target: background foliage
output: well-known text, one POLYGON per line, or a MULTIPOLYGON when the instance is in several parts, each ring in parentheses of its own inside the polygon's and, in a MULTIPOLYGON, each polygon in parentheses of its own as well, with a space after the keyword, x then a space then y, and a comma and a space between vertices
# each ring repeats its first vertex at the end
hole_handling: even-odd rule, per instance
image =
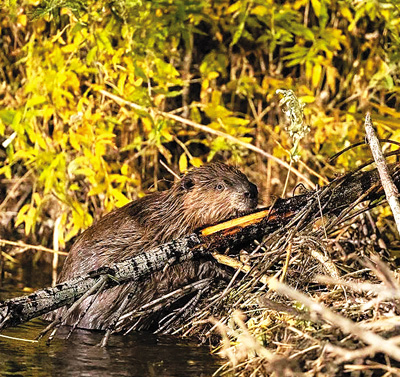
MULTIPOLYGON (((400 10, 396 0, 241 0, 237 1, 175 0, 118 0, 114 1, 74 0, 2 0, 0 14, 0 189, 1 237, 28 240, 52 246, 52 237, 55 232, 62 246, 103 213, 140 196, 146 191, 166 188, 173 177, 159 162, 164 162, 176 172, 216 158, 242 166, 266 195, 281 194, 287 171, 272 161, 222 136, 217 136, 171 120, 151 109, 156 109, 179 115, 256 146, 288 162, 292 144, 284 129, 285 121, 278 107, 277 88, 291 88, 307 104, 305 114, 312 131, 299 148, 303 163, 294 166, 315 183, 324 183, 313 171, 323 176, 332 176, 336 171, 352 169, 368 158, 367 148, 357 148, 339 157, 334 168, 326 159, 341 149, 364 139, 362 120, 366 111, 372 111, 380 136, 400 141, 399 125, 400 55, 400 10), (143 111, 120 105, 99 91, 103 90, 148 109, 143 111)), ((291 175, 291 187, 300 181, 291 175)))

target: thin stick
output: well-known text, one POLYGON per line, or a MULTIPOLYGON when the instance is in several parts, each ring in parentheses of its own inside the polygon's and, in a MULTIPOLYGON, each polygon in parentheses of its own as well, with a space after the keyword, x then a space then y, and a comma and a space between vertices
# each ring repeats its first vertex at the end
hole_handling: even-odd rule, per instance
MULTIPOLYGON (((371 357, 377 352, 372 346, 368 346, 360 349, 354 350, 344 349, 333 345, 328 343, 327 348, 328 352, 332 352, 341 357, 335 361, 339 364, 350 361, 356 359, 362 358, 371 357)), ((396 337, 391 337, 388 341, 394 344, 400 344, 400 340, 398 336, 396 337)))
MULTIPOLYGON (((213 257, 221 264, 226 265, 235 269, 238 270, 242 271, 246 273, 250 271, 251 271, 251 266, 246 265, 242 262, 230 257, 221 254, 213 253, 213 257)), ((269 282, 270 277, 269 277, 265 275, 261 275, 259 278, 256 273, 253 273, 250 275, 255 276, 260 279, 258 280, 264 284, 268 284, 269 282)))
POLYGON ((106 347, 109 338, 111 334, 115 331, 115 327, 118 321, 129 302, 132 300, 133 295, 133 291, 132 292, 131 290, 125 298, 121 305, 117 310, 112 321, 112 322, 108 327, 105 334, 102 339, 101 344, 100 342, 100 347, 106 347))
POLYGON ((180 179, 179 175, 174 172, 171 168, 160 159, 159 161, 162 166, 169 172, 177 179, 179 180, 180 179))
POLYGON ((286 253, 286 259, 284 265, 282 269, 282 273, 280 277, 279 281, 284 282, 289 265, 292 249, 292 241, 290 241, 287 248, 286 253))
POLYGON ((22 341, 32 343, 38 343, 38 340, 34 340, 22 338, 8 336, 1 334, 0 333, 0 338, 10 339, 11 340, 22 341))
POLYGON ((18 188, 23 181, 27 179, 27 178, 32 172, 32 170, 28 170, 22 177, 17 180, 11 189, 12 190, 8 190, 6 197, 0 205, 0 212, 3 211, 3 210, 8 202, 13 196, 17 191, 18 188))
POLYGON ((285 182, 283 191, 282 196, 283 198, 285 195, 288 184, 289 179, 291 170, 292 170, 292 165, 293 159, 291 158, 290 160, 289 169, 287 173, 287 174, 285 182))
MULTIPOLYGON (((3 257, 9 260, 10 262, 18 264, 19 263, 21 262, 18 259, 14 258, 7 253, 3 251, 0 251, 0 260, 1 262, 1 257, 3 257)), ((1 246, 1 242, 0 244, 1 246)))
POLYGON ((52 283, 53 287, 56 284, 57 280, 57 271, 59 256, 59 232, 60 224, 63 216, 59 216, 56 220, 54 225, 53 236, 53 246, 55 251, 57 251, 53 254, 52 267, 52 283))
POLYGON ((398 198, 399 193, 390 176, 388 168, 382 151, 378 140, 375 134, 369 111, 366 115, 364 124, 366 132, 366 136, 373 156, 381 179, 382 185, 386 195, 387 200, 392 211, 397 227, 398 232, 400 233, 400 204, 398 198))
POLYGON ((2 239, 0 239, 0 244, 5 244, 18 247, 43 251, 51 253, 56 253, 60 255, 68 255, 68 253, 67 252, 57 251, 56 250, 47 248, 43 246, 39 246, 35 245, 27 244, 23 242, 15 242, 2 239))

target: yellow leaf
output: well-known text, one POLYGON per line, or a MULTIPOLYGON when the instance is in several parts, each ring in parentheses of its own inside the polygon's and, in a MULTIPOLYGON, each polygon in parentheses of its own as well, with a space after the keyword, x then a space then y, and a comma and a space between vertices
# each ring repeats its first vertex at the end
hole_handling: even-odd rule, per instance
POLYGON ((235 12, 239 10, 241 6, 241 1, 237 1, 237 2, 228 7, 226 11, 226 14, 230 14, 235 12))
POLYGON ((322 71, 322 67, 320 64, 316 64, 313 68, 312 81, 312 86, 315 88, 317 88, 320 82, 321 78, 322 71))
POLYGON ((162 108, 162 104, 165 99, 165 95, 163 94, 159 94, 157 95, 153 98, 154 104, 155 106, 160 108, 161 106, 162 108))
POLYGON ((121 73, 118 82, 117 86, 120 93, 122 95, 124 94, 124 90, 125 84, 127 77, 127 73, 121 73))
POLYGON ((144 128, 147 131, 145 132, 150 132, 153 128, 153 122, 148 118, 143 118, 145 117, 141 118, 144 128))
POLYGON ((207 78, 210 80, 215 79, 219 77, 219 73, 215 71, 212 71, 208 73, 207 78))
POLYGON ((381 10, 380 11, 380 12, 383 17, 386 21, 389 21, 391 17, 390 13, 392 12, 388 9, 383 9, 381 10))
POLYGON ((103 193, 107 191, 106 185, 104 184, 100 184, 96 186, 91 188, 88 194, 88 196, 92 196, 97 195, 101 193, 103 193))
POLYGON ((266 6, 260 5, 258 5, 251 10, 251 14, 257 15, 260 16, 264 16, 268 14, 268 8, 266 6))
POLYGON ((42 114, 44 119, 48 121, 54 113, 54 108, 50 106, 46 105, 45 104, 42 108, 42 114))
POLYGON ((346 18, 349 22, 352 22, 353 20, 353 16, 351 12, 348 7, 343 6, 343 3, 342 6, 339 8, 341 13, 345 19, 346 18))
POLYGON ((201 115, 199 109, 197 107, 193 107, 190 111, 190 118, 194 121, 200 123, 201 121, 201 115))
POLYGON ((117 189, 113 189, 111 190, 111 194, 116 200, 116 205, 117 207, 121 207, 125 205, 131 201, 122 193, 118 190, 117 189))
POLYGON ((125 165, 124 163, 121 167, 121 174, 125 176, 128 176, 129 174, 130 169, 129 165, 125 163, 125 165))
POLYGON ((79 139, 78 135, 70 129, 69 136, 69 142, 70 144, 75 150, 80 151, 80 143, 78 139, 79 139))
POLYGON ((211 100, 213 106, 217 106, 221 103, 221 99, 222 93, 220 91, 216 90, 215 89, 212 93, 211 100))
POLYGON ((203 164, 201 159, 196 157, 195 157, 191 159, 190 162, 194 167, 199 167, 203 165, 201 164, 203 164))
POLYGON ((77 168, 79 169, 75 169, 73 172, 74 175, 83 175, 89 178, 94 176, 95 174, 93 170, 89 168, 77 168))
POLYGON ((76 95, 77 94, 79 93, 80 84, 80 81, 77 75, 73 72, 68 72, 67 77, 67 83, 66 81, 67 86, 73 89, 76 95))
POLYGON ((22 216, 26 214, 25 213, 29 210, 30 206, 30 204, 27 204, 25 205, 19 210, 16 224, 15 223, 16 227, 18 225, 23 221, 19 221, 18 218, 20 217, 24 217, 22 216))
POLYGON ((142 85, 143 81, 143 79, 139 77, 139 78, 134 81, 133 84, 134 86, 138 87, 142 85))
POLYGON ((300 100, 304 103, 311 103, 315 102, 315 97, 311 95, 305 95, 307 96, 303 96, 299 97, 299 101, 300 100))
POLYGON ((293 9, 298 10, 302 7, 304 7, 307 3, 308 5, 309 0, 299 0, 295 1, 293 5, 293 9))
POLYGON ((318 18, 320 15, 321 6, 321 2, 318 0, 311 0, 312 5, 315 13, 318 18))
POLYGON ((25 234, 29 234, 33 226, 35 219, 36 215, 36 211, 37 212, 35 208, 31 206, 28 211, 27 215, 24 220, 25 222, 25 234))
POLYGON ((48 150, 48 149, 45 139, 42 137, 43 136, 37 133, 37 137, 36 141, 39 146, 44 150, 48 150))
POLYGON ((105 89, 103 85, 96 84, 93 84, 92 83, 91 88, 93 91, 97 91, 104 90, 105 89))
POLYGON ((338 75, 336 68, 331 66, 327 66, 326 75, 328 85, 331 91, 334 92, 336 91, 336 79, 338 75))
POLYGON ((172 141, 173 139, 173 135, 167 130, 169 129, 164 128, 161 130, 161 134, 165 139, 167 141, 172 141))
POLYGON ((306 72, 305 72, 307 80, 311 80, 312 78, 312 73, 313 67, 312 65, 308 60, 305 65, 306 67, 306 72))
POLYGON ((387 114, 391 116, 392 117, 396 118, 400 118, 400 113, 393 109, 389 107, 382 105, 376 104, 372 104, 374 107, 378 109, 380 113, 387 114))
POLYGON ((246 143, 251 143, 253 141, 252 137, 239 137, 239 141, 240 140, 246 143))
POLYGON ((97 142, 95 145, 95 156, 99 158, 105 155, 106 150, 105 145, 106 143, 97 142))
MULTIPOLYGON (((65 53, 71 53, 76 51, 77 50, 77 46, 73 43, 71 44, 69 44, 62 47, 62 51, 65 53)), ((65 43, 60 36, 59 42, 63 41, 62 42, 61 44, 65 44, 65 43)))
POLYGON ((65 28, 61 30, 51 39, 51 43, 54 43, 58 41, 60 44, 65 45, 65 41, 63 40, 62 35, 64 33, 65 29, 65 28))
POLYGON ((41 203, 42 200, 40 196, 36 191, 32 196, 32 199, 36 206, 39 207, 41 203))
POLYGON ((18 16, 17 21, 18 24, 25 27, 27 23, 27 16, 24 14, 22 14, 18 16))
POLYGON ((127 177, 119 174, 109 174, 109 176, 108 177, 110 182, 116 183, 123 184, 127 181, 127 177))
POLYGON ((208 89, 209 85, 209 81, 208 79, 204 79, 202 82, 202 85, 201 86, 203 90, 204 90, 208 89))
POLYGON ((187 169, 188 162, 187 159, 186 154, 182 153, 179 159, 179 169, 181 173, 185 172, 187 169))
POLYGON ((86 61, 89 66, 94 60, 95 60, 97 52, 98 47, 96 46, 89 50, 89 51, 86 56, 86 61))

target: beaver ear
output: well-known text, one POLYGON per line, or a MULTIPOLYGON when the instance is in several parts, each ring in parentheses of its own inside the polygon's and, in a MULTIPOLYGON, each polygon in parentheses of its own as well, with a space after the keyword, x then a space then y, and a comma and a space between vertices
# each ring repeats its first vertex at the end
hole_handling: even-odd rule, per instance
POLYGON ((181 186, 184 190, 188 191, 193 187, 195 183, 194 183, 193 179, 186 176, 184 176, 181 182, 181 186))

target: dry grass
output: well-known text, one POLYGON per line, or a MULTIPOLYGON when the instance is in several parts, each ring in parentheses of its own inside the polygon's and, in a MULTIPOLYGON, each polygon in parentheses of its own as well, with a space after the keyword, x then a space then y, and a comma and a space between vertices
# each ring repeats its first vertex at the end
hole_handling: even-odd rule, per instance
MULTIPOLYGON (((269 242, 256 245, 240 253, 240 257, 217 257, 220 263, 229 264, 236 272, 229 284, 202 303, 201 309, 174 333, 196 336, 206 341, 215 340, 218 333, 223 338, 217 351, 228 362, 215 375, 266 376, 319 375, 341 375, 348 372, 350 376, 369 375, 400 375, 400 286, 394 258, 389 258, 390 252, 384 244, 389 241, 388 234, 380 235, 370 214, 366 212, 354 217, 348 212, 338 225, 331 219, 318 220, 315 224, 306 226, 296 232, 279 233, 279 237, 269 236, 269 242)), ((291 223, 292 230, 297 227, 291 223)))

